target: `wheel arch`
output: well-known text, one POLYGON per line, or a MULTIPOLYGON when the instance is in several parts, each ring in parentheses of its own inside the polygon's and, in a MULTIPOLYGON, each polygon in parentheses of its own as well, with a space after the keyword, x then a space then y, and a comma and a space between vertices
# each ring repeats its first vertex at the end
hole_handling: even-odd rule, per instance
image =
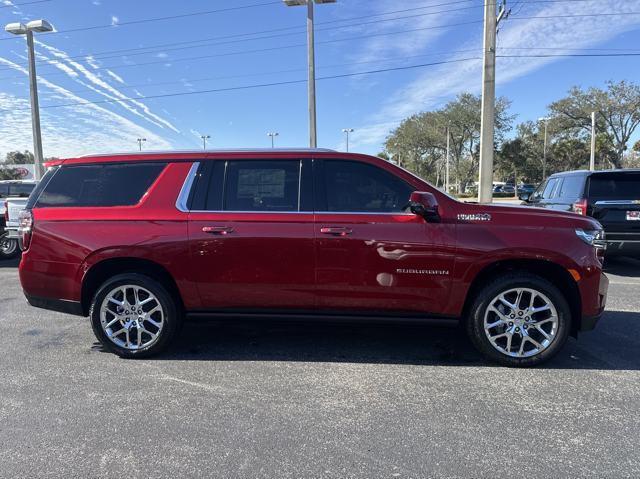
POLYGON ((85 273, 82 281, 81 296, 81 303, 83 314, 88 315, 91 302, 98 288, 108 279, 116 275, 126 273, 134 273, 146 275, 162 284, 176 301, 176 306, 182 311, 184 311, 184 303, 178 287, 172 276, 166 268, 160 264, 154 261, 146 259, 133 257, 116 257, 102 260, 92 265, 85 273))
POLYGON ((570 334, 576 336, 579 329, 582 313, 582 302, 578 285, 567 269, 556 263, 541 259, 510 259, 506 260, 499 260, 487 265, 476 274, 468 290, 463 311, 463 317, 465 321, 468 316, 469 310, 475 298, 484 285, 488 284, 492 279, 506 273, 511 273, 519 271, 537 275, 553 284, 561 291, 568 303, 571 311, 572 321, 570 334))

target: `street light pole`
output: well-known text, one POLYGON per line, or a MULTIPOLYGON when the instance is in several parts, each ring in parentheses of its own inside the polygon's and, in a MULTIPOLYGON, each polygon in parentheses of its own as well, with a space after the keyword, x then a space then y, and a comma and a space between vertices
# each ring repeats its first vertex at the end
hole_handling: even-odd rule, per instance
POLYGON ((30 95, 32 119, 33 142, 35 163, 34 174, 36 180, 40 180, 44 173, 43 160, 43 153, 41 133, 41 125, 40 120, 36 70, 33 33, 30 29, 26 33, 28 49, 29 77, 30 83, 30 95))
POLYGON ((137 141, 139 145, 139 151, 142 151, 142 143, 147 141, 146 138, 138 138, 137 141))
POLYGON ((206 146, 207 140, 211 138, 211 136, 209 135, 202 135, 200 136, 203 141, 203 150, 206 150, 206 146))
POLYGON ((346 134, 346 152, 349 152, 349 134, 355 131, 354 130, 353 128, 344 128, 346 129, 342 129, 342 132, 346 134))
POLYGON ((26 25, 19 23, 13 23, 6 25, 5 31, 17 35, 25 35, 27 43, 29 70, 30 93, 32 124, 32 131, 34 151, 34 176, 36 180, 40 179, 44 173, 42 141, 39 108, 36 68, 35 62, 34 41, 33 36, 34 32, 48 32, 53 31, 53 26, 45 20, 41 20, 29 21, 26 25))
POLYGON ((590 170, 593 171, 595 170, 595 159, 596 137, 596 112, 591 112, 591 119, 592 123, 591 128, 591 143, 590 164, 590 170))
POLYGON ((273 148, 275 147, 274 140, 275 137, 279 136, 279 133, 277 132, 271 132, 267 134, 271 139, 271 147, 273 148))
POLYGON ((314 20, 314 3, 319 4, 334 3, 338 0, 283 0, 286 6, 298 6, 307 5, 307 35, 308 57, 308 98, 309 120, 309 142, 311 148, 317 148, 317 117, 316 113, 315 60, 314 20))

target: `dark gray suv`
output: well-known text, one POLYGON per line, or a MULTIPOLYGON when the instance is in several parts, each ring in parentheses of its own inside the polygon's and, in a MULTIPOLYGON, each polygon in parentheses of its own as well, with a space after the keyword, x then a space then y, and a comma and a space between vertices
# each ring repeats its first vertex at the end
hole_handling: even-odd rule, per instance
POLYGON ((640 169, 622 169, 618 170, 586 171, 573 171, 554 174, 541 184, 526 202, 527 205, 564 211, 572 211, 579 214, 590 216, 599 221, 605 229, 607 244, 607 256, 620 255, 640 258, 640 169))

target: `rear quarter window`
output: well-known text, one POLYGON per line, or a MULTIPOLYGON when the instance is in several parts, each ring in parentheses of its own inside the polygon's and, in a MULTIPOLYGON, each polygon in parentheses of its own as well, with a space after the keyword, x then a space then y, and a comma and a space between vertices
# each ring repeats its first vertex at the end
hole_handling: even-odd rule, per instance
POLYGON ((124 164, 117 164, 86 165, 78 166, 62 166, 50 179, 37 200, 36 207, 91 207, 130 206, 137 204, 165 167, 167 163, 134 163, 124 164))
POLYGON ((582 196, 584 189, 584 176, 566 176, 563 182, 558 196, 563 199, 572 200, 578 199, 582 196))
POLYGON ((595 174, 591 176, 589 182, 589 197, 592 198, 606 200, 629 200, 640 199, 640 173, 632 173, 595 174))

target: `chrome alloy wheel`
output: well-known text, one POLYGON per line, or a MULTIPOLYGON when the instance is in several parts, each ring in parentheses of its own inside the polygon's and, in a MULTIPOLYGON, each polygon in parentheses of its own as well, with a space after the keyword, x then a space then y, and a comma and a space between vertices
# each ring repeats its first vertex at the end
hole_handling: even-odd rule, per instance
POLYGON ((484 331, 492 346, 501 353, 510 357, 523 358, 534 356, 547 349, 555 339, 558 331, 559 320, 557 311, 552 301, 546 296, 537 290, 526 288, 514 288, 501 293, 491 300, 484 315, 484 331))
POLYGON ((131 350, 136 350, 150 346, 156 342, 160 336, 165 323, 165 312, 159 300, 148 290, 137 285, 123 285, 115 288, 106 295, 101 305, 100 314, 100 320, 103 331, 110 340, 119 347, 131 350))

